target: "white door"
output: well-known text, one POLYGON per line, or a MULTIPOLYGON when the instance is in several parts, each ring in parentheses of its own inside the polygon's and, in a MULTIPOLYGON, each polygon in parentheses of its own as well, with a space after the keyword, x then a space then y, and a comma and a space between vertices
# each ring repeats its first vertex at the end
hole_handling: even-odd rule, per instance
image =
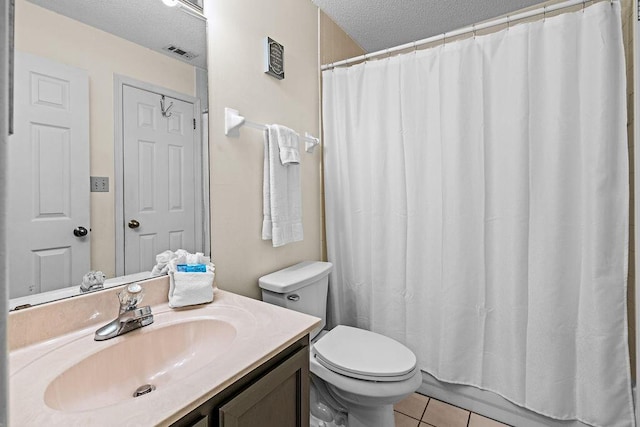
POLYGON ((125 241, 125 274, 151 270, 155 264, 155 255, 163 251, 182 249, 195 253, 195 175, 196 163, 194 141, 194 104, 173 98, 165 97, 165 108, 172 104, 167 118, 161 112, 161 95, 124 84, 123 89, 124 219, 125 241))
POLYGON ((81 234, 90 230, 89 133, 89 97, 88 76, 86 71, 33 55, 15 52, 15 132, 8 142, 8 170, 7 213, 8 263, 10 298, 14 298, 61 288, 80 283, 83 275, 90 269, 90 235, 76 236, 74 230, 81 234))

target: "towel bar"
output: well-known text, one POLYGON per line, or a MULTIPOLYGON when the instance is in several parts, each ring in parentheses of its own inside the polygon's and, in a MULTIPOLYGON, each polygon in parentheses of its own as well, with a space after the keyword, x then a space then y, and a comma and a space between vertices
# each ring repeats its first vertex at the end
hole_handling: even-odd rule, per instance
MULTIPOLYGON (((266 125, 255 122, 249 121, 245 117, 240 115, 238 110, 232 109, 227 107, 225 110, 225 135, 232 137, 239 137, 239 128, 245 126, 260 130, 268 129, 266 125)), ((308 132, 305 132, 304 136, 300 137, 305 141, 305 151, 308 153, 313 153, 315 146, 319 145, 319 138, 315 137, 308 132)))

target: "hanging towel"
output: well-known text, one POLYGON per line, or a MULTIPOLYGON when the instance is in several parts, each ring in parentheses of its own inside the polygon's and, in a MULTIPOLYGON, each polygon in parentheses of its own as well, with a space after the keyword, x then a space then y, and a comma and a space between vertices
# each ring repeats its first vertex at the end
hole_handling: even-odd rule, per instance
POLYGON ((282 165, 296 164, 300 164, 300 156, 298 148, 299 139, 299 135, 293 130, 281 125, 274 124, 269 126, 270 137, 273 141, 277 141, 279 152, 280 161, 282 165))
POLYGON ((268 125, 264 135, 264 152, 263 207, 263 217, 262 240, 272 240, 273 247, 278 247, 289 243, 303 240, 301 192, 300 173, 300 165, 295 163, 282 164, 280 156, 279 141, 283 137, 287 139, 292 138, 291 134, 295 135, 297 147, 297 134, 291 130, 282 126, 268 125))

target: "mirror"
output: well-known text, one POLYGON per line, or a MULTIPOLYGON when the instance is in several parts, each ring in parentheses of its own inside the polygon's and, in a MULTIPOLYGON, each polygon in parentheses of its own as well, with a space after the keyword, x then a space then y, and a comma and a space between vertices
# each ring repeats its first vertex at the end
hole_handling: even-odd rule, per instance
POLYGON ((15 0, 14 133, 9 140, 8 233, 10 308, 32 305, 79 294, 79 286, 89 270, 101 270, 106 276, 105 288, 149 277, 157 254, 167 249, 209 253, 207 110, 206 23, 198 0, 15 0))

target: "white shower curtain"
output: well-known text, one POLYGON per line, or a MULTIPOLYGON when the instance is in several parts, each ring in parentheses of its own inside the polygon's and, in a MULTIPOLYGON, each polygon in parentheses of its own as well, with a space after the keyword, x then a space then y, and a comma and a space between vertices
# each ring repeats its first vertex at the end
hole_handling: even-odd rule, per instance
POLYGON ((626 285, 628 234, 628 167, 626 129, 625 72, 619 3, 603 2, 577 12, 515 26, 498 33, 323 73, 325 182, 328 256, 335 266, 330 289, 331 322, 367 328, 398 339, 415 351, 422 369, 444 381, 489 389, 520 405, 551 417, 608 427, 634 425, 626 319, 626 285))

